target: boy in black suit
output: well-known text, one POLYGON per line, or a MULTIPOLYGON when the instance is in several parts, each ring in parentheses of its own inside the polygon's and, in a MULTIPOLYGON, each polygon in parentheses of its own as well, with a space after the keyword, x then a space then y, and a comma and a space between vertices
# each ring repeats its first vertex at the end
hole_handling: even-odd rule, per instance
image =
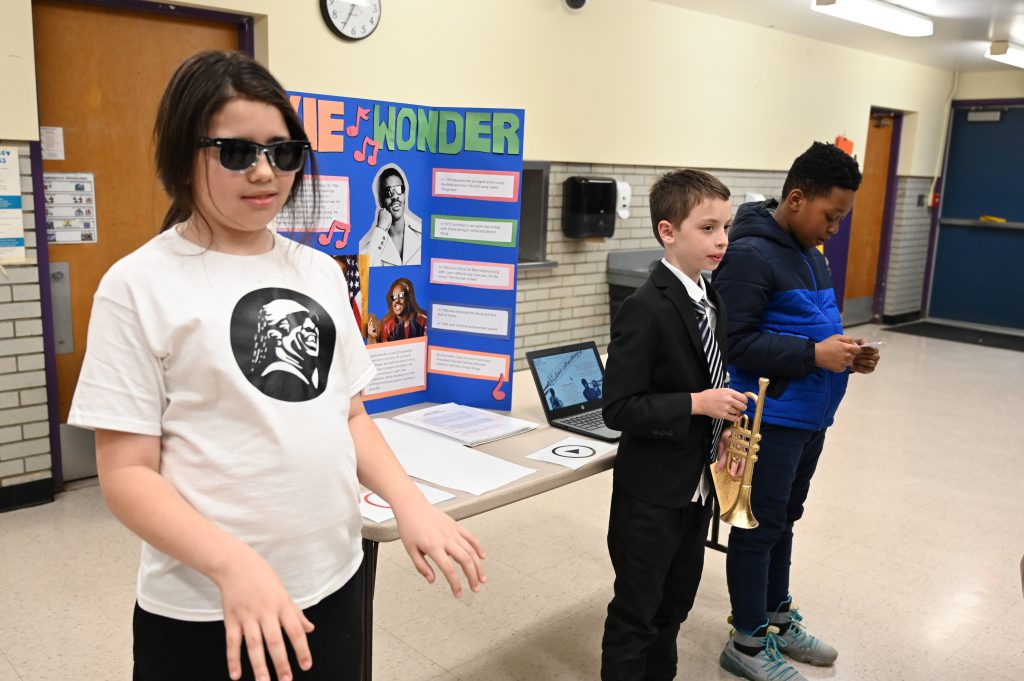
POLYGON ((731 216, 728 188, 710 174, 693 170, 676 170, 663 175, 651 189, 650 202, 653 230, 665 253, 645 284, 624 301, 612 323, 605 381, 603 415, 607 426, 623 432, 615 462, 608 539, 609 552, 616 575, 602 642, 602 681, 667 681, 676 677, 676 636, 694 601, 701 574, 713 493, 708 464, 724 455, 723 421, 734 419, 746 406, 746 396, 724 387, 725 311, 720 299, 700 272, 715 269, 725 253, 731 216))

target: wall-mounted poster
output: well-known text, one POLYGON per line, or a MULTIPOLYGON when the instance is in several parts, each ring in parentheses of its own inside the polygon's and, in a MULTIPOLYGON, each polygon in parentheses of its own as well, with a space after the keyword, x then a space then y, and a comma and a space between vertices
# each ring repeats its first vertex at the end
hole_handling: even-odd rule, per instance
POLYGON ((19 158, 18 150, 13 147, 0 147, 0 264, 24 263, 26 259, 19 158))
POLYGON ((93 173, 55 173, 45 172, 43 178, 44 200, 48 242, 64 244, 73 243, 96 243, 98 239, 97 233, 95 183, 93 173))
MULTIPOLYGON (((424 401, 453 402, 486 408, 509 409, 511 404, 511 370, 513 353, 524 116, 523 110, 434 107, 294 92, 289 94, 314 149, 320 177, 311 244, 334 256, 346 274, 351 305, 378 374, 362 394, 368 410, 374 413, 424 401)), ((276 229, 295 238, 305 237, 314 194, 310 185, 293 211, 287 210, 277 217, 276 229)))

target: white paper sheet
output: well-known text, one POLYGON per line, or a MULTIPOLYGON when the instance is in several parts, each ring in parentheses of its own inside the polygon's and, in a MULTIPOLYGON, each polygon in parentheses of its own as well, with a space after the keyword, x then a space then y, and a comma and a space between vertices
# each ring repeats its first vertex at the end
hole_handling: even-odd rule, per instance
POLYGON ((406 472, 411 476, 439 485, 477 495, 496 489, 533 473, 535 469, 524 467, 464 446, 442 437, 389 419, 377 418, 375 422, 406 472))
MULTIPOLYGON (((363 490, 360 497, 360 508, 362 516, 374 522, 384 522, 394 517, 394 513, 390 506, 381 498, 371 491, 363 490)), ((428 502, 434 505, 456 497, 454 494, 425 485, 421 483, 415 482, 416 486, 422 491, 428 502)))
POLYGON ((527 458, 561 465, 575 470, 615 448, 614 444, 581 437, 572 436, 554 443, 527 456, 527 458))
POLYGON ((532 430, 537 427, 537 423, 500 414, 494 412, 452 403, 446 403, 396 415, 395 420, 426 430, 456 441, 461 444, 472 446, 489 442, 532 430))

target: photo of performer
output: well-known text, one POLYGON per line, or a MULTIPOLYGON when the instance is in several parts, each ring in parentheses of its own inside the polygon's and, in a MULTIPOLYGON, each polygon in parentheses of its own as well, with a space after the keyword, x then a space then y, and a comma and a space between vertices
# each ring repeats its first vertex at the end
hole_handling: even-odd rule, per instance
POLYGON ((412 282, 406 278, 399 278, 394 281, 389 289, 387 296, 388 313, 380 322, 379 342, 389 342, 425 336, 427 327, 427 314, 416 303, 414 290, 412 282))
POLYGON ((405 174, 397 165, 389 164, 381 168, 373 182, 372 188, 377 205, 373 225, 359 242, 359 253, 370 255, 370 266, 420 265, 421 259, 422 221, 408 209, 409 185, 405 174))
POLYGON ((583 395, 586 400, 589 401, 600 399, 601 395, 601 391, 600 386, 597 380, 595 380, 588 382, 586 378, 581 378, 581 381, 583 389, 583 395))

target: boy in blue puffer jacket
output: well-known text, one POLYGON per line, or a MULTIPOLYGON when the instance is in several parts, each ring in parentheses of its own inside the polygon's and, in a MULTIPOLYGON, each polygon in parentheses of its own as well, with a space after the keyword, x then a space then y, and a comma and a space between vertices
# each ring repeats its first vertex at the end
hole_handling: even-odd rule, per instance
POLYGON ((816 142, 794 161, 784 184, 781 202, 772 200, 741 205, 730 232, 729 248, 712 281, 728 307, 728 362, 732 389, 756 392, 759 375, 771 379, 763 412, 761 447, 752 482, 752 510, 760 524, 756 529, 731 529, 727 558, 727 576, 735 631, 721 654, 720 663, 728 671, 755 681, 801 681, 805 678, 778 653, 813 665, 830 666, 838 655, 835 649, 808 633, 790 599, 789 580, 793 525, 800 517, 825 436, 846 389, 849 372, 870 373, 878 361, 878 351, 844 334, 827 263, 818 248, 839 230, 840 223, 850 212, 862 178, 855 160, 833 145, 816 142))

